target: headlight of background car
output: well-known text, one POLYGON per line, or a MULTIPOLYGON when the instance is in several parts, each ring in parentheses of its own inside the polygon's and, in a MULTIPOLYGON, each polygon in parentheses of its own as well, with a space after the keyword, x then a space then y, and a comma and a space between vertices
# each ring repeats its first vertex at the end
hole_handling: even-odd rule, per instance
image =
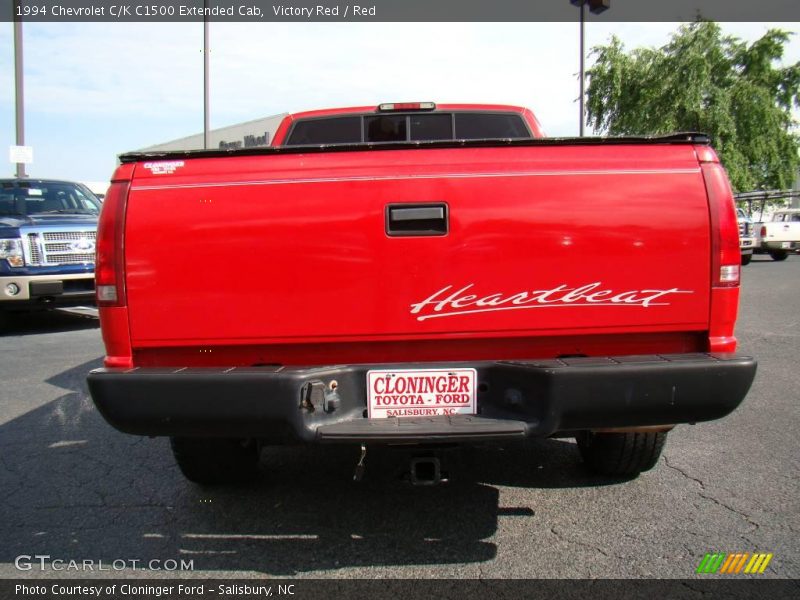
POLYGON ((0 239, 0 259, 6 259, 11 267, 20 267, 24 266, 24 261, 22 249, 22 239, 0 239))

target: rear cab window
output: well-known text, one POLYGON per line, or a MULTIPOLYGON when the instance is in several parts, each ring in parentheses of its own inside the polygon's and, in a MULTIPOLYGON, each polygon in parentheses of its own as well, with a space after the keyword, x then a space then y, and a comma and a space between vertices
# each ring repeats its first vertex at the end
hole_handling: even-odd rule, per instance
POLYGON ((482 139, 505 138, 517 139, 532 137, 520 115, 508 114, 475 113, 456 113, 455 122, 457 139, 482 139))
POLYGON ((294 125, 285 145, 334 144, 348 144, 360 142, 362 138, 361 127, 361 117, 334 117, 330 118, 298 120, 294 125))
POLYGON ((371 113, 354 116, 334 116, 299 119, 293 124, 285 142, 285 146, 371 143, 496 139, 531 139, 533 136, 521 114, 509 112, 468 111, 444 111, 438 112, 384 113, 371 113))

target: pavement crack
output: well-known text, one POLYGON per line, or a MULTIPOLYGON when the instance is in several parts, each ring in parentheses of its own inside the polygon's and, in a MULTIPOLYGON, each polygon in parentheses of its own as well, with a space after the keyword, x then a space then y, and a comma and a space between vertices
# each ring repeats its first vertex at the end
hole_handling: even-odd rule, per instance
POLYGON ((663 456, 664 462, 667 467, 676 471, 682 475, 687 479, 693 481, 699 485, 702 490, 705 490, 705 485, 703 481, 689 474, 685 471, 679 467, 670 463, 666 455, 663 456))
POLYGON ((756 531, 760 528, 760 524, 755 521, 747 514, 742 511, 738 510, 714 497, 708 494, 699 493, 699 495, 703 498, 711 501, 721 507, 743 518, 749 524, 754 527, 752 531, 756 531))
POLYGON ((748 514, 733 507, 720 500, 707 492, 705 483, 698 478, 691 475, 679 467, 670 463, 668 457, 664 456, 664 462, 667 467, 678 472, 687 479, 698 484, 701 490, 698 494, 700 497, 710 501, 723 508, 743 518, 746 522, 752 526, 754 532, 760 528, 760 524, 753 520, 748 514))
POLYGON ((560 540, 566 543, 581 546, 590 549, 603 555, 607 557, 611 557, 606 551, 599 547, 578 540, 574 540, 566 537, 562 534, 557 531, 554 527, 550 527, 550 532, 560 540))

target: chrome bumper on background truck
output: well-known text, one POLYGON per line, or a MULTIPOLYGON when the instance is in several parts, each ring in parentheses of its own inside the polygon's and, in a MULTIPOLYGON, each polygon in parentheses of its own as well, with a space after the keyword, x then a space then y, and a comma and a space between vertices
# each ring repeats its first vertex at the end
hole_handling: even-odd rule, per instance
POLYGON ((740 250, 745 251, 750 251, 752 254, 752 250, 756 247, 756 239, 752 237, 740 237, 740 250))
POLYGON ((90 303, 94 304, 94 273, 90 272, 76 273, 35 274, 0 276, 0 308, 29 308, 39 306, 63 306, 90 303))
POLYGON ((800 242, 796 241, 761 241, 761 248, 764 250, 783 250, 792 251, 800 249, 800 242))
POLYGON ((142 435, 263 438, 269 442, 427 442, 492 440, 547 436, 579 430, 667 425, 705 421, 724 417, 741 403, 753 380, 757 366, 754 359, 736 354, 694 354, 575 358, 571 359, 434 364, 356 365, 321 367, 171 368, 97 369, 88 376, 90 394, 106 421, 123 432, 142 435), (366 419, 367 371, 375 369, 423 368, 475 367, 478 376, 477 415, 366 419))

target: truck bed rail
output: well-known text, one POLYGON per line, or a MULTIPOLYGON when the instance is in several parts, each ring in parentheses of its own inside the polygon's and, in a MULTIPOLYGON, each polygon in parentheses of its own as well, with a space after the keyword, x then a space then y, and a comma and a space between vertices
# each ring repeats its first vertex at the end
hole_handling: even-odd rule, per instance
POLYGON ((596 137, 557 137, 534 139, 498 139, 397 142, 305 145, 232 149, 210 149, 150 152, 130 152, 119 155, 119 159, 122 164, 144 161, 226 157, 231 156, 244 156, 332 152, 349 152, 369 150, 389 150, 439 148, 521 147, 580 146, 596 146, 642 144, 671 144, 710 145, 710 138, 707 134, 696 132, 678 132, 670 134, 654 136, 596 137))

